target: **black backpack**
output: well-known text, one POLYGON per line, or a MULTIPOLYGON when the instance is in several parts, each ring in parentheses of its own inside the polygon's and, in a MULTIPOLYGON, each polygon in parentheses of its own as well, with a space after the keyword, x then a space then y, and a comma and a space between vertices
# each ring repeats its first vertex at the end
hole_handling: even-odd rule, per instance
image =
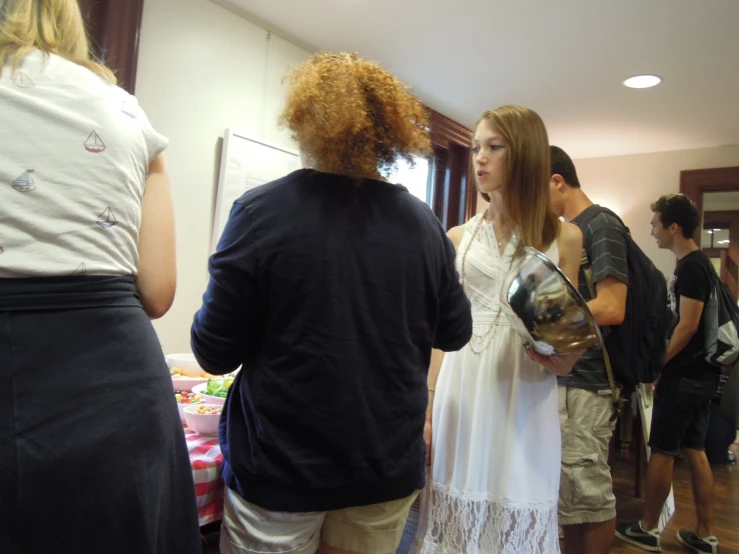
MULTIPOLYGON (((666 356, 668 336, 676 322, 676 316, 669 307, 667 284, 663 275, 632 239, 628 228, 618 216, 607 208, 599 207, 583 225, 587 226, 594 217, 604 212, 616 218, 626 231, 628 274, 629 279, 625 319, 620 325, 604 328, 604 356, 615 403, 620 399, 615 383, 630 387, 643 383, 652 383, 657 379, 666 356)), ((596 296, 587 254, 583 251, 583 267, 592 297, 596 296)))

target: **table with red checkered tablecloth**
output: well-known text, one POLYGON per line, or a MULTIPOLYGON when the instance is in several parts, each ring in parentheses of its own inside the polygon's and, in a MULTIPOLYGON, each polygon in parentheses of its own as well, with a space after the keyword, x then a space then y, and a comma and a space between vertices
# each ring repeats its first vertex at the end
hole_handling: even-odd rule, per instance
POLYGON ((221 477, 221 469, 223 458, 217 437, 200 436, 185 425, 185 434, 188 447, 191 466, 195 483, 199 522, 201 526, 213 522, 221 520, 223 515, 224 483, 221 477))

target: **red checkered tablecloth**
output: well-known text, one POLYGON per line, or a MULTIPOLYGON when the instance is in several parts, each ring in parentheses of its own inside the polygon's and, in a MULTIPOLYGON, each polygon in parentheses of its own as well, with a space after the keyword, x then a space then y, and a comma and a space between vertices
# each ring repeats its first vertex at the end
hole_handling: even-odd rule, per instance
POLYGON ((224 483, 221 477, 221 468, 223 459, 217 437, 202 437, 186 426, 184 427, 188 447, 191 466, 195 483, 199 521, 201 526, 212 522, 221 520, 223 515, 224 483))

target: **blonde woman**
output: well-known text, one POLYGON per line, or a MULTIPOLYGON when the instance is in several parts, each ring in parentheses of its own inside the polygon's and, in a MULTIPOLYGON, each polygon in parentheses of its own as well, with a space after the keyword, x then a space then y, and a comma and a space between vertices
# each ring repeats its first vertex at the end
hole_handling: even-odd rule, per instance
POLYGON ((546 129, 537 113, 519 106, 507 106, 484 113, 474 129, 473 160, 478 187, 490 204, 486 210, 449 234, 457 249, 456 263, 466 293, 471 302, 474 325, 471 342, 457 353, 435 355, 428 382, 431 393, 426 427, 427 437, 432 444, 431 477, 424 494, 414 551, 424 553, 515 554, 552 554, 558 552, 557 506, 560 469, 560 440, 556 374, 568 373, 579 355, 533 361, 501 312, 501 287, 513 261, 525 244, 544 252, 576 283, 583 237, 575 225, 560 222, 549 206, 550 156, 546 129))
POLYGON ((1 0, 0 5, 0 337, 0 553, 126 553, 149 554, 201 552, 192 474, 168 372, 150 319, 162 316, 171 306, 175 287, 174 229, 169 184, 162 153, 168 141, 154 130, 134 98, 115 86, 115 77, 108 69, 91 59, 79 8, 75 0, 1 0))
POLYGON ((402 187, 385 181, 380 175, 399 159, 430 152, 424 109, 397 79, 376 64, 349 54, 318 54, 293 71, 283 121, 291 130, 310 167, 249 192, 236 202, 210 266, 211 281, 192 329, 193 352, 209 372, 225 373, 243 364, 226 402, 220 433, 227 490, 220 549, 223 554, 278 552, 297 554, 389 554, 397 550, 411 504, 424 484, 426 454, 423 433, 427 399, 426 380, 432 346, 444 350, 460 349, 470 338, 472 323, 468 304, 454 269, 454 249, 430 208, 402 187))

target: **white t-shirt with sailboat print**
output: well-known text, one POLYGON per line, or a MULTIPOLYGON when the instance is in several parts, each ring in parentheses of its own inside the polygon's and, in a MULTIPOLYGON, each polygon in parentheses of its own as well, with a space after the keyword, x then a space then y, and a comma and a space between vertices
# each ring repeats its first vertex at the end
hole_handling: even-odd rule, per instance
POLYGON ((0 278, 13 278, 81 275, 136 275, 138 263, 138 240, 142 209, 142 199, 150 162, 166 148, 168 140, 155 131, 135 98, 120 88, 106 83, 87 69, 54 55, 46 57, 34 50, 16 71, 7 65, 0 76, 0 239, 0 278))

